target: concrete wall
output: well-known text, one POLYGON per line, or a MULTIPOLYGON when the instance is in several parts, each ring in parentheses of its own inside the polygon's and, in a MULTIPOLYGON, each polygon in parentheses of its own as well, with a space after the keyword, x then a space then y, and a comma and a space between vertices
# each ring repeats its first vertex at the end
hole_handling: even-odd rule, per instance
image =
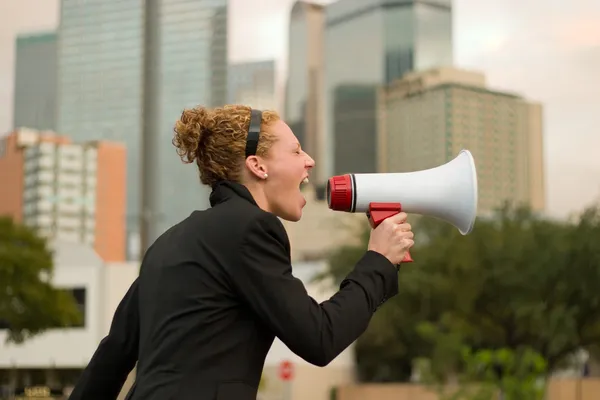
POLYGON ((330 393, 333 388, 340 385, 347 385, 354 382, 354 368, 334 361, 326 367, 322 368, 310 365, 304 362, 295 363, 293 380, 287 381, 283 381, 279 376, 278 367, 274 365, 266 365, 263 371, 263 383, 258 395, 258 400, 330 400, 330 393))
MULTIPOLYGON (((439 400, 436 395, 424 387, 419 385, 403 384, 367 384, 363 385, 349 385, 338 388, 338 395, 336 400, 439 400)), ((556 378, 550 380, 547 387, 546 400, 596 400, 600 398, 600 378, 579 379, 573 378, 556 378)))
POLYGON ((135 262, 125 262, 121 263, 108 263, 104 271, 106 283, 105 288, 104 299, 105 305, 104 312, 102 316, 103 320, 102 334, 104 335, 108 332, 116 309, 133 282, 139 274, 139 263, 135 262))
POLYGON ((548 389, 547 400, 596 400, 600 398, 600 378, 592 378, 582 379, 571 378, 567 379, 555 379, 550 382, 548 389))

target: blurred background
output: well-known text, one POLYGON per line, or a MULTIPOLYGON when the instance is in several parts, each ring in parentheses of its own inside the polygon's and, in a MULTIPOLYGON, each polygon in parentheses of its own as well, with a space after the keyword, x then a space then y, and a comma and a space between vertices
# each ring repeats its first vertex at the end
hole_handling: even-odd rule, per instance
POLYGON ((434 167, 452 160, 463 147, 472 151, 478 168, 480 217, 473 233, 463 238, 452 226, 412 216, 418 240, 413 254, 419 261, 400 271, 400 295, 380 308, 365 335, 324 369, 309 365, 276 340, 266 362, 259 394, 261 399, 441 399, 435 388, 474 382, 506 398, 570 400, 600 399, 600 276, 600 157, 600 1, 508 0, 350 0, 312 2, 287 0, 3 0, 0 5, 0 398, 65 398, 109 327, 116 306, 137 275, 142 254, 160 234, 195 210, 207 208, 210 189, 199 184, 196 166, 182 164, 171 143, 173 126, 184 107, 238 103, 278 111, 316 162, 301 223, 285 223, 291 241, 294 271, 317 301, 326 300, 366 247, 365 216, 330 212, 325 201, 325 184, 329 176, 351 172, 408 172, 434 167))

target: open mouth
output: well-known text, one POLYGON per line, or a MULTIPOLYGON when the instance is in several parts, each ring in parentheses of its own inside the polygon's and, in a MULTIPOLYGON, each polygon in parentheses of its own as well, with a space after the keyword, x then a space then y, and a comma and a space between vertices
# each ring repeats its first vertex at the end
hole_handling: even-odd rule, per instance
POLYGON ((305 177, 301 182, 299 186, 299 187, 303 187, 302 186, 309 183, 309 181, 308 177, 305 177))

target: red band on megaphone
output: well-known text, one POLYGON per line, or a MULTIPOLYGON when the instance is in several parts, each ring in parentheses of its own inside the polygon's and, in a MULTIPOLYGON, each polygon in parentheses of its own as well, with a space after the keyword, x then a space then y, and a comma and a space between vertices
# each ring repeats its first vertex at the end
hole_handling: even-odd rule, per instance
POLYGON ((350 174, 334 176, 328 180, 328 207, 333 210, 351 212, 352 206, 353 191, 352 184, 352 180, 350 174))

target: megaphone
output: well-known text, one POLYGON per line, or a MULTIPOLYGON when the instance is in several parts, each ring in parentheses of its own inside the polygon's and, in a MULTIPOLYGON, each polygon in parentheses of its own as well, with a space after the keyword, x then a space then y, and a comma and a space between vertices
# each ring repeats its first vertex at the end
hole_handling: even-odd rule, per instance
MULTIPOLYGON (((478 200, 477 177, 475 164, 472 154, 467 150, 461 150, 457 157, 445 164, 434 168, 409 173, 377 173, 349 174, 334 176, 329 179, 326 190, 328 206, 331 210, 355 213, 365 212, 373 229, 386 219, 400 212, 412 213, 431 216, 449 223, 456 227, 462 235, 467 235, 472 231, 476 217, 478 200)), ((408 252, 403 262, 413 262, 408 252)))

